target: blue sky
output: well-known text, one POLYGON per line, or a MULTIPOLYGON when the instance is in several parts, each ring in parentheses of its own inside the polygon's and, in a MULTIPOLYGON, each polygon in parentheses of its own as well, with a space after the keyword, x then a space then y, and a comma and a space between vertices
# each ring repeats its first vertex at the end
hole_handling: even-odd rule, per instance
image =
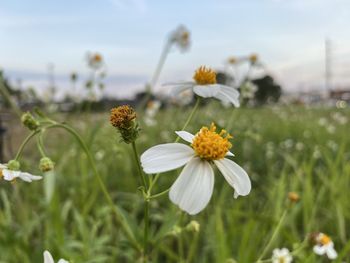
POLYGON ((35 85, 40 89, 47 86, 46 72, 48 63, 54 63, 57 83, 64 89, 68 88, 67 80, 70 72, 75 71, 81 74, 88 73, 84 58, 87 51, 97 51, 103 53, 108 69, 108 83, 106 93, 115 95, 124 96, 141 89, 150 78, 155 67, 167 34, 180 24, 184 24, 191 32, 192 44, 190 51, 183 54, 174 49, 169 56, 159 83, 190 78, 195 68, 203 64, 217 68, 221 67, 228 56, 246 55, 256 51, 267 66, 269 71, 286 90, 308 89, 322 86, 324 70, 324 41, 326 36, 332 40, 333 84, 345 86, 350 83, 349 73, 350 67, 350 0, 230 0, 206 1, 114 0, 38 1, 0 0, 0 65, 14 83, 17 78, 23 79, 24 86, 35 85))

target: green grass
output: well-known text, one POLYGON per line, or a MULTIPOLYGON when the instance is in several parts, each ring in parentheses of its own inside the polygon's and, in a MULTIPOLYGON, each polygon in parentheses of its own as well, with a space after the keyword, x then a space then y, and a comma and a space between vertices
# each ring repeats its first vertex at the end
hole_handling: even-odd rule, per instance
MULTIPOLYGON (((329 234, 335 243, 339 256, 336 262, 350 262, 350 204, 349 200, 350 178, 350 110, 295 107, 275 107, 252 109, 225 109, 216 102, 199 109, 187 130, 194 133, 204 125, 208 126, 213 121, 234 135, 233 144, 234 160, 246 169, 252 181, 252 191, 247 197, 233 198, 233 190, 218 172, 213 196, 206 210, 195 216, 189 216, 182 213, 171 203, 166 195, 152 201, 150 210, 151 222, 152 262, 234 262, 251 263, 257 260, 270 238, 282 214, 288 206, 287 195, 292 190, 301 196, 301 201, 289 209, 284 223, 264 259, 270 258, 272 249, 278 247, 296 248, 308 234, 319 231, 329 234), (192 219, 200 223, 200 233, 190 231, 185 227, 192 219), (340 116, 347 118, 348 123, 343 123, 340 116)), ((57 259, 61 257, 76 263, 83 262, 137 262, 139 255, 131 247, 113 216, 112 212, 102 194, 84 152, 70 135, 61 131, 49 131, 44 138, 46 152, 56 162, 54 193, 53 198, 49 203, 45 198, 44 182, 25 183, 21 181, 11 184, 2 181, 0 189, 0 262, 12 263, 43 262, 42 253, 47 248, 57 259)), ((91 116, 57 116, 77 128, 91 149, 102 177, 115 203, 122 209, 138 240, 142 245, 143 225, 143 199, 138 187, 140 183, 130 145, 122 144, 116 130, 108 123, 108 113, 91 116)), ((147 127, 142 121, 142 112, 138 115, 142 130, 136 144, 140 153, 153 145, 173 141, 176 137, 174 131, 181 129, 191 109, 172 108, 157 113, 157 126, 147 127)), ((22 160, 22 168, 33 173, 40 173, 37 167, 40 156, 33 142, 25 151, 22 160)), ((295 262, 329 262, 324 258, 314 255, 311 247, 306 247, 295 258, 295 262)), ((168 188, 179 174, 179 170, 162 174, 154 192, 160 192, 168 188)))

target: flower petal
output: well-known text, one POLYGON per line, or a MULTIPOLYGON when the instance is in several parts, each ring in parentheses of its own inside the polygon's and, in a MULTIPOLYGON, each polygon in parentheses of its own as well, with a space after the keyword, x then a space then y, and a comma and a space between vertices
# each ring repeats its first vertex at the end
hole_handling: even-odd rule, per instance
POLYGON ((176 134, 182 139, 190 143, 192 143, 193 139, 195 136, 192 134, 186 131, 175 131, 176 134))
POLYGON ((332 260, 337 258, 338 255, 333 246, 328 246, 328 247, 326 251, 327 257, 332 260))
POLYGON ((145 172, 150 174, 155 173, 169 171, 180 167, 184 165, 194 156, 194 152, 192 148, 184 144, 176 143, 168 143, 166 144, 162 144, 152 147, 144 152, 141 156, 141 163, 143 168, 145 172))
POLYGON ((7 169, 7 166, 3 164, 0 164, 0 169, 7 169))
POLYGON ((239 195, 244 196, 245 196, 249 194, 251 189, 251 182, 249 177, 245 171, 241 167, 231 160, 225 158, 220 160, 215 160, 214 162, 223 175, 227 182, 234 188, 235 192, 235 197, 236 199, 239 195))
POLYGON ((215 97, 219 91, 219 86, 215 84, 211 85, 198 85, 194 86, 193 90, 195 94, 199 95, 198 96, 206 98, 211 97, 215 97))
POLYGON ((8 181, 11 181, 18 177, 20 173, 19 171, 16 171, 5 169, 2 171, 3 177, 4 179, 8 181))
POLYGON ((54 263, 54 261, 52 255, 51 256, 50 252, 46 251, 45 250, 43 254, 44 258, 44 263, 54 263))
POLYGON ((226 154, 226 156, 232 157, 235 156, 232 152, 228 151, 226 154))
POLYGON ((69 262, 63 259, 61 259, 57 262, 60 263, 69 263, 69 262))
POLYGON ((315 245, 313 248, 314 253, 318 255, 324 255, 326 252, 326 247, 322 245, 323 246, 319 245, 315 245))
POLYGON ((208 162, 195 157, 186 165, 179 176, 175 182, 171 187, 169 194, 170 200, 177 205, 183 210, 191 215, 195 215, 205 208, 209 201, 212 195, 214 184, 214 174, 213 170, 211 166, 208 162))
POLYGON ((29 182, 31 182, 37 180, 41 180, 42 178, 42 176, 33 175, 29 173, 24 172, 20 172, 18 177, 24 181, 29 182))
POLYGON ((219 86, 219 90, 215 96, 215 98, 216 98, 224 102, 229 102, 233 104, 234 106, 239 107, 240 104, 239 99, 239 92, 233 87, 231 87, 223 85, 217 85, 219 86))

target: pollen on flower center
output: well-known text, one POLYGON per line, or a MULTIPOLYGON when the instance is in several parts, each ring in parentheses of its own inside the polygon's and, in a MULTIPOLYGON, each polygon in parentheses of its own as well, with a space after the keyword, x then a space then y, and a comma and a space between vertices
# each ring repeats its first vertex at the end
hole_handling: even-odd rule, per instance
POLYGON ((319 241, 322 245, 326 245, 330 243, 331 242, 331 238, 328 236, 324 234, 323 233, 319 239, 319 241))
POLYGON ((201 66, 196 70, 194 75, 193 78, 198 85, 203 85, 216 84, 216 72, 209 68, 204 67, 206 66, 201 66))
POLYGON ((191 145, 198 156, 203 159, 208 160, 216 160, 224 158, 227 153, 232 146, 232 144, 228 141, 233 137, 225 131, 227 130, 223 130, 219 133, 216 132, 216 127, 213 122, 210 127, 210 128, 206 127, 202 127, 200 131, 195 136, 191 145))

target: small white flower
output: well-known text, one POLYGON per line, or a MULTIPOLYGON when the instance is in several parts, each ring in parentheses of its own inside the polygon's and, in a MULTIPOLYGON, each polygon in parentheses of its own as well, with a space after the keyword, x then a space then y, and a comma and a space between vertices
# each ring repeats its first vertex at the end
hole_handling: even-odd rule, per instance
POLYGON ((169 40, 172 44, 173 43, 178 46, 181 51, 186 51, 189 49, 190 45, 190 33, 188 29, 185 26, 181 25, 180 25, 172 32, 171 32, 169 40))
POLYGON ((204 98, 208 98, 212 97, 217 99, 225 103, 230 103, 237 107, 240 105, 239 100, 239 93, 234 87, 218 84, 216 80, 216 74, 212 69, 202 66, 197 69, 193 77, 194 81, 190 81, 169 83, 165 84, 166 85, 173 86, 173 92, 175 96, 187 90, 191 90, 197 95, 204 98))
POLYGON ((272 261, 272 263, 291 263, 293 260, 293 258, 288 249, 286 248, 278 249, 278 248, 273 250, 272 261))
POLYGON ((239 195, 244 196, 248 195, 251 189, 251 182, 246 172, 238 165, 230 159, 224 158, 227 156, 234 156, 229 150, 232 146, 228 139, 232 138, 224 129, 220 133, 216 133, 216 128, 213 123, 210 128, 204 127, 195 135, 185 131, 179 131, 175 133, 184 140, 191 143, 191 147, 181 143, 171 143, 163 144, 152 147, 143 153, 141 157, 141 163, 144 170, 147 174, 159 173, 173 170, 186 165, 175 182, 171 187, 169 194, 170 200, 177 205, 183 210, 192 215, 196 214, 203 210, 209 202, 212 195, 214 184, 214 172, 211 164, 215 164, 231 187, 235 190, 234 196, 236 199, 239 195))
POLYGON ((33 175, 29 173, 19 171, 9 170, 6 164, 0 164, 0 179, 2 176, 4 180, 11 181, 16 180, 14 179, 19 178, 27 182, 31 182, 33 181, 42 179, 42 176, 39 176, 33 175))
MULTIPOLYGON (((43 254, 44 258, 44 263, 54 263, 53 257, 52 256, 49 251, 46 250, 46 252, 45 250, 43 254)), ((63 259, 61 259, 57 262, 60 263, 69 263, 69 262, 63 259)))
POLYGON ((313 248, 314 253, 318 255, 327 255, 328 258, 332 260, 337 258, 337 253, 334 248, 334 244, 330 237, 323 233, 319 233, 315 238, 316 244, 313 248))
POLYGON ((88 66, 95 70, 101 69, 104 63, 102 55, 96 52, 97 53, 89 53, 87 54, 87 58, 88 66))

